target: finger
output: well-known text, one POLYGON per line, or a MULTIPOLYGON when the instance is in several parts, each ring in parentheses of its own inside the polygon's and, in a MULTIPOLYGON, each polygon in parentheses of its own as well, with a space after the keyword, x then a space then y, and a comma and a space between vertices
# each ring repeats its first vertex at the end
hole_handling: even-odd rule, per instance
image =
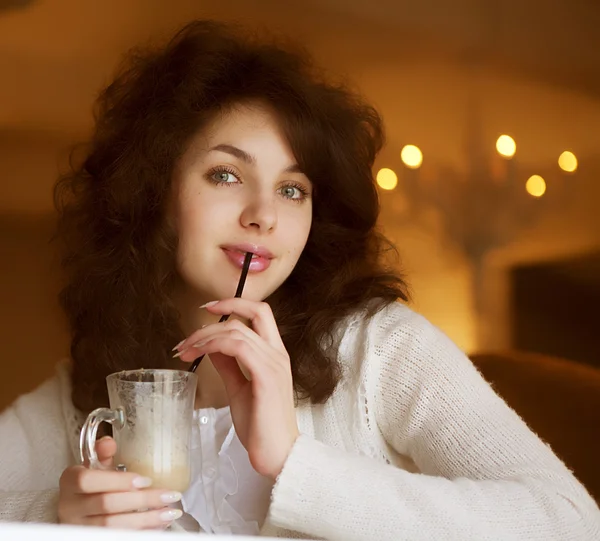
POLYGON ((236 359, 240 363, 242 369, 246 369, 250 376, 250 379, 254 382, 263 382, 272 372, 278 368, 277 364, 263 351, 258 350, 255 344, 243 339, 236 339, 228 336, 212 338, 197 348, 197 354, 211 355, 218 354, 225 356, 231 357, 230 362, 235 363, 236 359))
POLYGON ((270 306, 264 302, 259 302, 241 298, 230 298, 206 306, 206 310, 211 313, 225 315, 230 315, 234 314, 242 318, 250 321, 252 329, 260 336, 273 346, 279 349, 284 346, 273 314, 270 306))
POLYGON ((199 351, 206 342, 216 339, 230 339, 247 341, 255 346, 256 349, 262 350, 266 353, 274 349, 273 347, 247 327, 239 322, 234 325, 233 321, 230 327, 220 327, 220 330, 212 330, 199 336, 197 341, 191 342, 189 346, 178 354, 178 357, 185 362, 190 362, 199 356, 199 351))
MULTIPOLYGON (((240 342, 247 342, 249 346, 249 351, 254 351, 253 355, 261 360, 261 364, 265 366, 272 365, 274 369, 277 361, 283 355, 259 337, 255 339, 249 338, 244 332, 240 332, 236 329, 232 329, 213 334, 205 339, 198 342, 188 349, 181 352, 180 359, 186 362, 191 362, 202 354, 206 355, 208 352, 205 347, 210 341, 213 345, 210 349, 216 344, 222 344, 232 340, 234 348, 244 347, 235 343, 240 342)), ((223 351, 212 351, 212 353, 220 353, 227 356, 232 356, 227 351, 233 351, 226 347, 223 351)), ((241 366, 243 371, 245 366, 241 366)), ((237 349, 232 350, 237 352, 237 349)))
POLYGON ((119 514, 97 516, 88 518, 85 522, 87 525, 122 529, 152 529, 169 524, 181 517, 183 513, 180 509, 162 508, 163 509, 149 511, 119 514))
POLYGON ((135 489, 148 488, 152 482, 149 478, 140 476, 134 473, 126 472, 120 472, 108 470, 95 470, 86 468, 82 466, 75 466, 65 470, 60 480, 60 486, 75 494, 88 494, 108 492, 127 492, 135 489))
POLYGON ((141 509, 159 509, 181 500, 183 494, 173 491, 166 491, 162 489, 147 489, 128 492, 120 492, 85 495, 83 505, 83 513, 87 516, 108 515, 135 512, 141 509))
POLYGON ((114 439, 109 436, 105 436, 96 442, 95 448, 97 453, 98 459, 102 466, 108 468, 112 467, 113 463, 113 457, 115 456, 117 449, 117 445, 114 439))
POLYGON ((216 323, 202 328, 196 331, 185 340, 177 346, 178 353, 174 356, 184 358, 184 352, 189 348, 201 342, 220 334, 229 332, 236 331, 250 339, 256 342, 263 340, 257 333, 239 320, 228 320, 228 321, 216 323))

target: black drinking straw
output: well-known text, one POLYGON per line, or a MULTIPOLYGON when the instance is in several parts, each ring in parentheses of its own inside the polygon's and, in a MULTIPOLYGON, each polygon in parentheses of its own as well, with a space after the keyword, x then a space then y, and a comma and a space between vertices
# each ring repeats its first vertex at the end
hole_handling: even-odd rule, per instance
MULTIPOLYGON (((240 298, 242 294, 252 258, 253 254, 252 252, 246 252, 245 257, 241 274, 235 295, 236 298, 240 298)), ((194 360, 194 361, 189 369, 190 372, 195 372, 200 363, 204 357, 202 354, 201 356, 194 360)), ((224 315, 220 318, 219 323, 224 322, 228 320, 230 316, 228 315, 224 315)))

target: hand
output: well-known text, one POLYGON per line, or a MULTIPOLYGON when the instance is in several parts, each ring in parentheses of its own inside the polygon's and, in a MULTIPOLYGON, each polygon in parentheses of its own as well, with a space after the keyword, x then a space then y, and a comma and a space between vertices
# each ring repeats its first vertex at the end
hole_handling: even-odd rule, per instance
POLYGON ((250 322, 251 328, 236 320, 213 324, 195 332, 176 348, 182 361, 191 362, 203 354, 208 354, 215 368, 223 380, 229 399, 232 418, 238 436, 248 453, 251 464, 258 473, 274 480, 279 474, 299 434, 296 418, 293 385, 289 355, 285 349, 269 304, 238 298, 233 298, 206 305, 206 309, 213 314, 234 314, 250 322), (249 379, 245 377, 241 367, 249 374, 249 379))
MULTIPOLYGON (((81 466, 73 466, 64 470, 60 480, 60 491, 58 511, 59 522, 64 524, 100 526, 128 529, 152 529, 165 528, 183 514, 179 509, 170 509, 165 505, 181 500, 181 494, 160 489, 148 489, 152 481, 133 473, 110 470, 94 470, 81 466), (151 509, 147 511, 137 511, 141 509, 151 509)), ((108 468, 112 465, 112 458, 116 451, 116 442, 107 436, 96 443, 96 450, 102 465, 108 468)))

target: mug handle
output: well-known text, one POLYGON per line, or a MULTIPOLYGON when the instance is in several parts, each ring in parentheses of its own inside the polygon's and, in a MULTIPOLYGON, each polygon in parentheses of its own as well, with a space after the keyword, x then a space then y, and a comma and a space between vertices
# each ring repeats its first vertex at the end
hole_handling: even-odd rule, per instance
POLYGON ((81 430, 79 444, 80 458, 82 465, 87 459, 90 469, 104 469, 99 461, 95 448, 97 433, 99 426, 102 422, 106 422, 120 429, 124 426, 124 413, 122 409, 98 408, 91 412, 88 416, 81 430))

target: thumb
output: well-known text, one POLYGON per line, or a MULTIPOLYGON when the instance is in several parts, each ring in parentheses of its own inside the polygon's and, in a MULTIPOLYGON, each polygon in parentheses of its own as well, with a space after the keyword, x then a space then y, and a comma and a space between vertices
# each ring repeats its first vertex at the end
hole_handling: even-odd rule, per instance
POLYGON ((105 436, 97 441, 95 446, 96 452, 98 456, 98 460, 103 467, 111 468, 113 465, 113 457, 115 456, 117 449, 117 445, 114 439, 109 436, 105 436))

